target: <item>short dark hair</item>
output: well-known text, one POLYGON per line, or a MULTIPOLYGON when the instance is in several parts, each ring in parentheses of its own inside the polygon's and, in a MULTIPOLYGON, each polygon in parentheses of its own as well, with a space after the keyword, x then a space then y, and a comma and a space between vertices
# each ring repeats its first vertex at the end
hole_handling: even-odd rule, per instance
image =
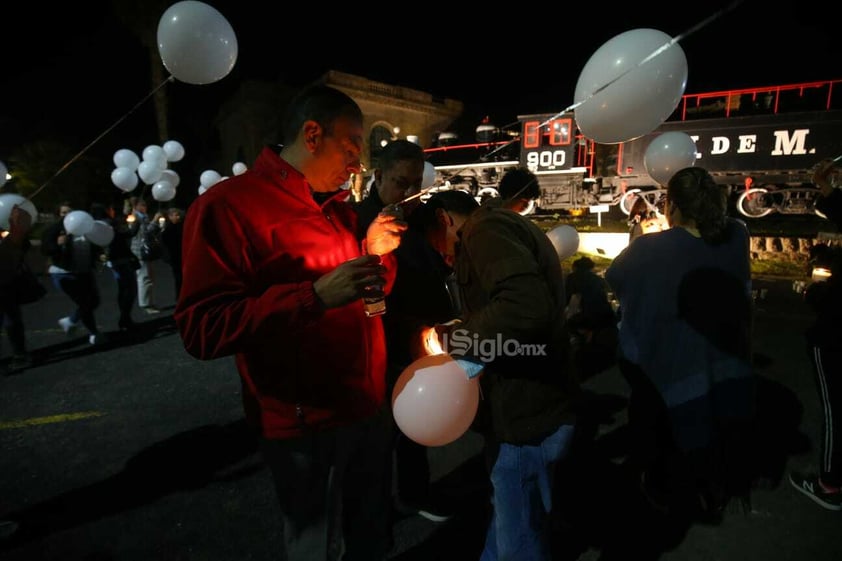
POLYGON ((403 139, 398 139, 389 142, 379 153, 377 157, 378 168, 383 171, 388 170, 400 161, 411 160, 420 162, 424 162, 425 158, 423 149, 416 143, 403 139))
POLYGON ((539 198, 541 194, 540 190, 540 186, 536 175, 524 167, 518 167, 508 170, 502 177, 498 185, 498 191, 502 199, 509 201, 522 198, 531 200, 539 198))
POLYGON ((344 117, 354 121, 363 122, 363 115, 360 107, 350 96, 335 88, 322 84, 315 84, 304 88, 295 95, 286 107, 281 131, 283 143, 288 144, 295 141, 304 123, 311 120, 317 122, 325 131, 328 135, 332 133, 332 128, 337 119, 344 117))
POLYGON ((436 226, 436 209, 442 209, 461 216, 468 216, 481 206, 470 193, 456 189, 449 190, 436 192, 422 205, 415 209, 410 216, 409 221, 411 227, 424 231, 436 226))

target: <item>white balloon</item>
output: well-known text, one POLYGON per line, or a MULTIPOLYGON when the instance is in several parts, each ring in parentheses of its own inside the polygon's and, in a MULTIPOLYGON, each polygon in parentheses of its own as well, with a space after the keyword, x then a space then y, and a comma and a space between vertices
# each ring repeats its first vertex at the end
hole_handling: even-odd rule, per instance
POLYGON ((207 187, 200 185, 198 188, 198 195, 200 195, 200 196, 208 190, 208 187, 207 187))
POLYGON ((237 38, 231 25, 218 10, 202 2, 191 0, 185 0, 176 3, 169 7, 160 18, 157 31, 157 41, 159 53, 166 69, 178 80, 192 84, 206 84, 218 81, 227 75, 232 69, 237 59, 238 49, 237 38))
POLYGON ((575 107, 574 112, 577 125, 584 136, 599 143, 612 144, 631 140, 652 132, 669 117, 680 101, 685 89, 687 80, 687 63, 685 55, 678 43, 670 44, 670 36, 658 30, 644 28, 631 30, 617 35, 599 48, 588 61, 580 74, 575 91, 575 107), (659 53, 647 61, 648 56, 659 53))
POLYGON ((167 167, 166 164, 167 158, 163 148, 157 145, 149 145, 142 151, 142 160, 148 162, 153 162, 163 169, 167 167))
POLYGON ((123 148, 116 151, 113 156, 113 161, 116 168, 126 167, 132 172, 136 170, 140 162, 140 158, 133 150, 123 148))
POLYGON ((172 200, 176 194, 176 188, 169 182, 164 180, 160 180, 153 185, 152 190, 152 195, 155 200, 158 201, 164 202, 172 200))
POLYGON ((666 186, 671 176, 681 169, 694 166, 696 161, 696 145, 692 138, 684 132, 673 131, 661 134, 652 140, 646 149, 644 156, 644 166, 648 174, 662 186, 666 186))
POLYGON ((136 188, 139 182, 139 179, 136 173, 129 167, 117 167, 112 171, 111 176, 112 183, 119 189, 124 192, 130 192, 136 188))
POLYGON ((162 147, 166 160, 170 162, 176 162, 181 160, 185 154, 185 150, 182 144, 175 140, 169 140, 164 143, 162 147))
POLYGON ((152 161, 144 160, 139 164, 137 172, 141 180, 148 185, 151 185, 160 180, 161 177, 164 170, 160 167, 156 161, 152 161))
POLYGON ((4 193, 0 195, 0 229, 6 230, 10 227, 9 220, 13 207, 18 206, 29 213, 32 219, 34 225, 38 218, 38 211, 32 202, 23 196, 15 193, 4 193))
POLYGON ((241 162, 235 162, 232 167, 232 171, 234 175, 239 175, 243 173, 248 169, 245 163, 241 162))
POLYGON ((579 236, 577 230, 573 227, 569 225, 561 225, 547 232, 548 237, 555 248, 559 258, 562 261, 572 256, 578 251, 579 243, 579 236))
POLYGON ((429 162, 425 162, 422 180, 421 189, 425 189, 434 185, 436 178, 436 174, 435 169, 433 164, 429 162))
POLYGON ((88 240, 97 245, 102 247, 106 247, 110 244, 114 237, 114 231, 112 226, 106 222, 101 220, 95 220, 90 231, 85 236, 88 240))
POLYGON ((79 210, 73 210, 64 216, 63 224, 66 232, 73 235, 83 236, 88 234, 92 230, 94 223, 93 217, 85 211, 79 210))
POLYGON ((6 176, 8 172, 8 170, 5 164, 1 161, 0 162, 0 187, 4 186, 7 180, 6 176))
POLYGON ((159 181, 167 181, 172 184, 174 188, 178 187, 180 181, 180 177, 176 171, 167 169, 163 170, 159 181))
POLYGON ((200 184, 205 187, 209 188, 221 180, 222 176, 214 170, 205 170, 200 176, 200 184))

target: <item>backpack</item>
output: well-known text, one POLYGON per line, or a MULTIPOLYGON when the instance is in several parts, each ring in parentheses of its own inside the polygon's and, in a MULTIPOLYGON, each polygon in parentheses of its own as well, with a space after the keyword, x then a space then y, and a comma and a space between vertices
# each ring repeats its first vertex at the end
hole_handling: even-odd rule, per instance
POLYGON ((140 250, 140 256, 143 261, 152 261, 160 259, 163 255, 163 246, 161 238, 161 229, 154 226, 146 228, 142 235, 140 250))

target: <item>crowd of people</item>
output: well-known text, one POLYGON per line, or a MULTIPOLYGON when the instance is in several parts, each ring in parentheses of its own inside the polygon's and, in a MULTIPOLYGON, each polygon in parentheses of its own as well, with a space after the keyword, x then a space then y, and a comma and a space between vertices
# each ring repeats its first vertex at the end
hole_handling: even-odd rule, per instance
MULTIPOLYGON (((343 185, 362 169, 364 118, 360 105, 339 90, 318 84, 304 89, 287 105, 278 145, 266 146, 248 171, 223 181, 197 199, 186 213, 177 208, 151 216, 143 197, 129 198, 126 209, 98 204, 90 212, 113 227, 114 237, 106 248, 66 232, 62 220, 73 208, 65 201, 41 239, 52 282, 73 305, 57 323, 68 335, 83 325, 93 346, 104 341, 95 313, 101 304, 95 272, 105 263, 118 286, 119 329, 135 330, 134 303, 147 314, 158 313, 153 271, 142 250, 145 235, 158 232, 175 279, 175 322, 186 352, 202 361, 233 355, 241 381, 245 417, 260 442, 262 456, 271 473, 280 516, 281 559, 384 560, 392 544, 391 529, 396 512, 444 522, 452 515, 433 490, 426 448, 402 434, 394 422, 390 399, 399 375, 424 353, 420 333, 434 333, 441 348, 464 366, 467 379, 477 377, 483 395, 472 429, 483 436, 491 508, 480 560, 549 560, 558 467, 574 452, 583 379, 616 363, 628 386, 629 468, 638 482, 641 495, 659 512, 708 519, 719 517, 731 500, 749 501, 752 482, 747 464, 756 406, 752 351, 752 312, 749 234, 745 222, 728 217, 726 192, 703 167, 679 169, 669 181, 663 215, 667 227, 642 231, 649 209, 635 210, 628 245, 599 276, 590 258, 578 258, 568 274, 547 235, 523 214, 540 194, 539 178, 525 167, 508 171, 500 181, 501 197, 479 203, 468 192, 441 191, 420 202, 425 153, 416 143, 395 139, 379 152, 368 197, 354 204, 343 185), (457 337, 464 341, 504 341, 542 353, 497 352, 491 356, 472 346, 448 346, 457 337), (364 298, 385 297, 386 314, 365 314, 364 298), (620 309, 612 308, 609 291, 616 296, 620 309)), ((827 509, 842 510, 842 453, 838 440, 840 306, 838 274, 808 294, 818 316, 806 339, 825 411, 820 474, 790 476, 791 485, 827 509)), ((28 219, 16 208, 0 247, 2 282, 6 286, 27 249, 28 219)), ((20 309, 4 289, 2 316, 17 364, 29 365, 20 309)), ((815 173, 823 213, 842 228, 842 195, 828 180, 835 163, 826 161, 815 173)), ((824 262, 836 273, 840 261, 829 247, 824 262)))

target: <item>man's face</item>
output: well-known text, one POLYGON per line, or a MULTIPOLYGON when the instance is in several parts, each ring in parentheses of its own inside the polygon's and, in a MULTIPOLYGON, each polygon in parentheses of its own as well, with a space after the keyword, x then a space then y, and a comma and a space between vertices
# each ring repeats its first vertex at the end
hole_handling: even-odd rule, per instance
POLYGON ((67 205, 62 205, 59 210, 59 215, 60 217, 64 217, 72 211, 71 207, 67 205))
POLYGON ((412 195, 418 193, 423 179, 424 165, 423 161, 407 160, 400 160, 392 165, 390 169, 374 172, 378 175, 377 189, 382 202, 386 205, 395 204, 412 195))
POLYGON ((317 172, 309 175, 307 179, 313 189, 318 192, 328 192, 337 190, 347 181, 352 173, 359 173, 361 168, 360 156, 363 148, 363 127, 361 122, 344 117, 340 117, 334 123, 329 134, 319 126, 314 133, 315 138, 312 142, 314 146, 313 155, 318 161, 317 172))

